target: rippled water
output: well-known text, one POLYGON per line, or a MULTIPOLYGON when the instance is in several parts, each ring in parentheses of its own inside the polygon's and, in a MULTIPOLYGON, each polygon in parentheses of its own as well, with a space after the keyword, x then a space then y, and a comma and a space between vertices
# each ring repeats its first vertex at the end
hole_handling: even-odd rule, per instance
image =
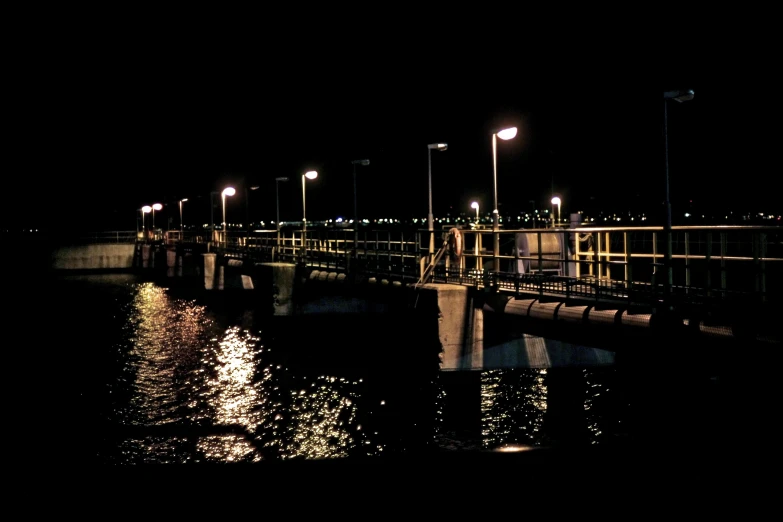
MULTIPOLYGON (((402 312, 284 317, 271 317, 244 300, 192 297, 131 274, 58 276, 21 308, 29 307, 25 347, 31 360, 43 357, 54 363, 58 384, 30 407, 44 440, 32 451, 45 454, 44 460, 118 464, 165 463, 259 463, 264 461, 382 459, 399 456, 485 452, 551 447, 618 447, 634 442, 680 444, 737 442, 755 428, 746 399, 737 393, 747 382, 732 382, 736 375, 679 366, 671 361, 643 369, 609 366, 438 372, 436 340, 402 312)), ((28 384, 35 376, 25 374, 28 384)))

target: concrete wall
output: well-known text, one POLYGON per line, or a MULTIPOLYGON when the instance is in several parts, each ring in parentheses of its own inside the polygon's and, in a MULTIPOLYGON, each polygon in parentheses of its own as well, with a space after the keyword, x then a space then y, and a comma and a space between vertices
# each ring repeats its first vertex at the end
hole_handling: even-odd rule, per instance
POLYGON ((56 248, 51 255, 51 268, 60 269, 66 270, 73 269, 77 270, 92 269, 129 269, 133 267, 135 244, 92 244, 88 245, 79 245, 56 248))

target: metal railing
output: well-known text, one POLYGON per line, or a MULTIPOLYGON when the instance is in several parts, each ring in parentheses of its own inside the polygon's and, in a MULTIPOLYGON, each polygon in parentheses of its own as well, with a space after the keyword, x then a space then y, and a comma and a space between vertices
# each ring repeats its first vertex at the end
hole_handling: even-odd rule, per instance
MULTIPOLYGON (((443 251, 436 265, 432 266, 427 281, 483 286, 514 293, 560 293, 571 297, 617 299, 650 303, 664 297, 675 300, 697 301, 738 299, 778 300, 783 292, 781 281, 783 269, 783 229, 776 227, 707 226, 703 227, 672 227, 671 284, 667 277, 665 233, 661 227, 596 227, 500 230, 496 232, 486 228, 461 228, 461 253, 449 241, 450 228, 436 232, 436 243, 443 251), (498 237, 498 253, 493 248, 495 233, 498 237)), ((391 278, 407 282, 420 281, 430 262, 428 231, 403 227, 383 229, 360 229, 355 236, 352 228, 310 226, 305 233, 301 229, 259 230, 248 232, 216 232, 213 242, 202 236, 183 239, 195 242, 208 242, 216 250, 231 256, 249 256, 259 261, 280 261, 298 263, 318 269, 344 271, 352 274, 391 278)))
MULTIPOLYGON (((295 227, 267 230, 206 232, 165 233, 161 239, 168 245, 202 243, 209 250, 231 257, 248 257, 257 262, 274 261, 294 263, 317 269, 345 272, 351 276, 388 278, 407 283, 428 282, 472 285, 518 295, 557 295, 572 299, 600 301, 611 300, 646 305, 667 300, 676 304, 698 306, 726 303, 780 303, 783 292, 783 228, 751 226, 672 227, 670 271, 667 265, 667 236, 662 227, 598 227, 523 229, 459 228, 461 239, 458 252, 449 227, 435 232, 439 256, 436 263, 429 253, 429 231, 410 227, 360 228, 355 234, 353 228, 311 225, 305 231, 295 227), (496 233, 498 252, 494 249, 496 233)), ((122 238, 123 234, 105 233, 104 238, 122 238)))

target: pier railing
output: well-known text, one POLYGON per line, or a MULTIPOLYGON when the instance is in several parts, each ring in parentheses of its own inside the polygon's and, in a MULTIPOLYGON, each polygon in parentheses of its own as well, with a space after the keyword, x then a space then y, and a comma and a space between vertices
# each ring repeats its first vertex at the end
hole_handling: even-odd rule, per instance
POLYGON ((482 227, 448 227, 435 231, 434 252, 430 253, 430 233, 426 230, 400 226, 381 229, 308 225, 308 229, 292 228, 267 230, 215 232, 214 237, 187 233, 169 242, 206 243, 208 247, 229 257, 245 257, 257 261, 278 261, 302 264, 315 269, 345 272, 352 276, 386 278, 406 283, 436 282, 479 286, 516 294, 558 295, 581 300, 621 300, 631 304, 647 305, 665 300, 677 305, 703 306, 712 304, 780 302, 783 291, 783 228, 750 226, 692 226, 671 228, 671 261, 667 264, 667 235, 662 227, 596 227, 494 230, 482 227))

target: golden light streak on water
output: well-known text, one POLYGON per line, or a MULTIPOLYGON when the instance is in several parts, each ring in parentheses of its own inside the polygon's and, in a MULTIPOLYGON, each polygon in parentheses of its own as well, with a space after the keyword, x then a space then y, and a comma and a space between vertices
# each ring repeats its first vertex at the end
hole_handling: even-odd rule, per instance
POLYGON ((353 390, 359 382, 329 376, 320 376, 305 389, 292 391, 289 409, 291 417, 289 442, 285 452, 286 458, 298 458, 315 459, 348 457, 350 451, 362 443, 352 432, 361 433, 361 428, 356 422, 356 409, 353 390))
POLYGON ((545 380, 547 369, 527 369, 517 372, 494 370, 482 372, 481 383, 482 445, 488 449, 520 444, 534 446, 546 444, 541 435, 545 414, 547 410, 548 390, 545 380))

